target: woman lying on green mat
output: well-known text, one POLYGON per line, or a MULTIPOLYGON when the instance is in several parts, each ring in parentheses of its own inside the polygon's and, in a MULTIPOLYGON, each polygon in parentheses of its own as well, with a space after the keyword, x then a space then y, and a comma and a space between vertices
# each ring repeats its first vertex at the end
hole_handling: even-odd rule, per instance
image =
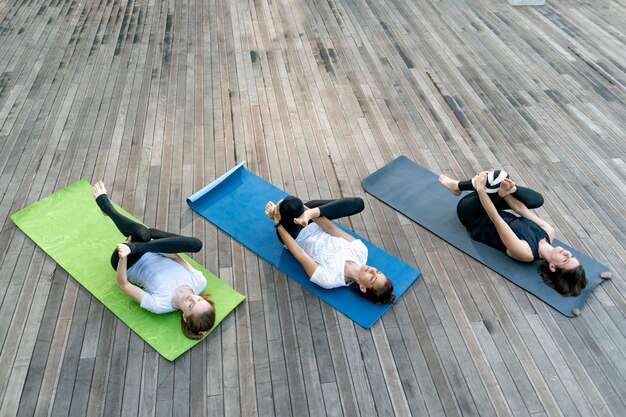
POLYGON ((345 232, 330 220, 355 214, 363 210, 364 206, 363 200, 359 198, 345 198, 337 200, 323 200, 311 201, 304 204, 297 197, 289 196, 275 204, 269 201, 265 207, 265 214, 273 220, 279 239, 303 267, 312 282, 326 289, 348 286, 353 282, 357 283, 359 289, 366 298, 375 303, 389 303, 394 301, 393 284, 382 272, 365 264, 369 253, 362 241, 345 232))
POLYGON ((215 305, 203 292, 206 285, 206 280, 202 273, 194 269, 188 262, 177 254, 181 252, 198 252, 202 247, 202 242, 195 238, 182 236, 147 227, 129 219, 117 212, 108 198, 104 184, 100 181, 94 185, 92 191, 98 205, 103 212, 110 217, 122 234, 127 237, 126 243, 118 244, 111 258, 111 264, 117 272, 117 286, 127 295, 145 309, 157 314, 181 310, 181 328, 186 337, 199 340, 215 324, 215 305))
POLYGON ((554 229, 531 210, 540 207, 543 203, 543 196, 534 190, 516 185, 503 170, 492 170, 479 173, 473 179, 460 181, 441 175, 439 179, 440 183, 457 196, 463 191, 475 191, 463 197, 457 205, 457 215, 473 239, 505 252, 512 258, 524 262, 530 262, 541 259, 545 261, 539 266, 539 271, 545 283, 560 293, 567 296, 578 296, 587 283, 585 272, 579 261, 568 251, 561 247, 554 247, 550 244, 554 238, 554 229), (518 216, 505 210, 512 209, 518 216))

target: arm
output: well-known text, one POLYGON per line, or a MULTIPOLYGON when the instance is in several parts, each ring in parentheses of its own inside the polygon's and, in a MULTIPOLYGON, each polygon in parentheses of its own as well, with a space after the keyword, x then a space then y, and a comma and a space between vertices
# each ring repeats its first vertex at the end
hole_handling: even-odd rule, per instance
POLYGON ((480 175, 482 181, 476 181, 478 194, 482 205, 496 229, 500 238, 507 249, 507 254, 514 259, 525 262, 533 261, 532 252, 527 242, 518 238, 507 223, 501 217, 485 190, 485 185, 486 175, 480 175))
POLYGON ((511 209, 519 215, 531 221, 536 224, 541 228, 547 232, 551 242, 554 238, 554 230, 551 225, 546 222, 540 218, 532 211, 526 207, 523 203, 510 194, 503 197, 511 209))
POLYGON ((140 304, 145 293, 142 289, 134 285, 128 281, 127 276, 127 256, 121 257, 121 255, 117 265, 116 274, 116 283, 119 288, 129 297, 140 304))
POLYGON ((321 228, 332 236, 339 237, 343 238, 349 242, 356 240, 353 236, 349 234, 339 227, 334 223, 325 217, 317 217, 312 220, 317 223, 321 228))
POLYGON ((162 256, 166 257, 175 261, 180 264, 188 270, 188 271, 193 272, 199 272, 199 271, 195 269, 192 265, 178 254, 166 253, 158 253, 162 256))
POLYGON ((272 219, 277 232, 288 251, 292 254, 301 265, 310 279, 319 265, 299 246, 295 240, 280 223, 281 218, 278 206, 273 204, 272 202, 268 202, 265 207, 265 214, 272 219))
POLYGON ((283 242, 289 251, 296 259, 302 266, 310 279, 318 266, 318 265, 298 244, 282 225, 281 225, 276 228, 283 242))

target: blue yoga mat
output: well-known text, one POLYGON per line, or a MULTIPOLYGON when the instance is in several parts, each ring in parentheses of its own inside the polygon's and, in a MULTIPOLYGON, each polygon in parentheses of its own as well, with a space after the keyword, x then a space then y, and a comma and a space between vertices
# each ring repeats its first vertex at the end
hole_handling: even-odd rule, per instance
POLYGON ((460 197, 456 197, 438 182, 438 175, 418 165, 403 155, 362 180, 362 186, 366 191, 402 213, 438 236, 483 264, 534 295, 566 316, 574 317, 573 309, 582 309, 586 298, 601 281, 600 274, 609 269, 603 265, 563 243, 555 239, 553 245, 564 247, 576 256, 585 269, 588 280, 587 287, 577 297, 566 297, 544 284, 537 268, 541 261, 530 263, 524 263, 513 260, 504 253, 479 242, 472 240, 464 226, 460 222, 456 214, 456 207, 460 197))
MULTIPOLYGON (((245 169, 244 161, 186 200, 191 208, 291 278, 363 327, 370 328, 392 305, 381 305, 373 304, 349 287, 326 290, 311 282, 301 266, 277 239, 272 221, 265 216, 264 209, 266 201, 278 201, 288 195, 285 192, 245 169)), ((362 240, 369 250, 368 263, 383 271, 394 283, 394 293, 398 299, 419 276, 420 272, 377 247, 352 232, 352 235, 362 240)))

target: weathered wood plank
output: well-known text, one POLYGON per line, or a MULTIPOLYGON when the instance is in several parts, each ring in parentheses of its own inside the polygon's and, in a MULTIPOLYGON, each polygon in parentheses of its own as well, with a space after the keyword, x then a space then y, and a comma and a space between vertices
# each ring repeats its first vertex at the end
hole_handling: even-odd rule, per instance
POLYGON ((420 4, 411 1, 235 2, 103 0, 95 2, 0 0, 0 367, 1 415, 314 415, 413 415, 618 416, 625 414, 626 284, 619 273, 626 268, 626 169, 626 91, 624 5, 614 0, 576 4, 555 0, 537 8, 511 8, 508 4, 474 0, 420 4), (206 339, 173 364, 164 360, 62 271, 10 222, 8 215, 80 178, 105 181, 113 198, 148 224, 203 239, 204 249, 193 257, 249 298, 206 339), (464 178, 490 166, 504 167, 520 183, 542 191, 547 201, 537 214, 555 225, 557 236, 608 265, 616 276, 592 294, 580 318, 568 319, 367 194, 359 187, 362 178, 402 153, 433 171, 464 178), (183 199, 246 158, 250 170, 302 199, 363 196, 367 210, 342 223, 406 262, 419 267, 423 275, 372 330, 363 330, 187 208, 183 199))

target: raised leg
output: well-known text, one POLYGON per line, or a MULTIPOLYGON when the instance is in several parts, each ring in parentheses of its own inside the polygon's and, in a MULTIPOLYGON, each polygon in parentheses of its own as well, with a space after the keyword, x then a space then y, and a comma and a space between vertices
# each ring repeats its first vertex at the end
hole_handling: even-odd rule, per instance
POLYGON ((320 217, 327 217, 328 219, 333 220, 357 214, 364 210, 364 201, 360 198, 355 197, 351 198, 345 198, 330 200, 313 200, 304 204, 309 208, 319 208, 320 212, 320 217))
POLYGON ((99 207, 114 223, 120 232, 126 237, 131 236, 134 242, 144 242, 150 240, 150 233, 147 227, 120 214, 114 207, 110 201, 103 183, 100 181, 93 186, 92 192, 99 207))
MULTIPOLYGON (((117 211, 106 194, 106 190, 103 183, 99 181, 94 186, 92 191, 97 203, 100 208, 114 223, 120 232, 126 237, 131 236, 131 242, 127 244, 131 250, 131 254, 128 257, 128 269, 140 259, 143 254, 148 252, 163 253, 196 252, 200 251, 202 247, 202 242, 196 238, 183 236, 163 231, 153 228, 149 228, 124 216, 117 211)), ((114 251, 111 258, 111 264, 115 270, 119 261, 117 251, 114 251)))
POLYGON ((457 206, 457 215, 462 224, 468 228, 470 228, 474 225, 483 223, 484 218, 488 216, 483 206, 477 193, 473 192, 461 198, 457 206))
MULTIPOLYGON (((535 209, 540 207, 544 204, 544 199, 542 195, 536 191, 526 187, 516 186, 516 190, 512 195, 530 209, 535 209)), ((511 209, 503 198, 499 197, 497 193, 491 193, 489 195, 498 210, 502 210, 511 209)), ((459 191, 476 191, 470 179, 457 182, 459 191)))
MULTIPOLYGON (((133 266, 146 252, 164 253, 199 252, 202 247, 202 242, 196 238, 177 235, 155 229, 149 229, 155 231, 156 236, 168 235, 168 237, 157 238, 146 242, 136 242, 126 243, 132 251, 128 256, 127 263, 127 268, 133 266)), ((116 249, 111 256, 111 263, 114 269, 117 269, 117 265, 120 260, 116 249)))
POLYGON ((199 252, 202 247, 202 242, 198 239, 192 237, 180 236, 173 237, 167 237, 151 240, 147 242, 132 242, 127 244, 131 250, 131 254, 151 252, 162 253, 199 252))

